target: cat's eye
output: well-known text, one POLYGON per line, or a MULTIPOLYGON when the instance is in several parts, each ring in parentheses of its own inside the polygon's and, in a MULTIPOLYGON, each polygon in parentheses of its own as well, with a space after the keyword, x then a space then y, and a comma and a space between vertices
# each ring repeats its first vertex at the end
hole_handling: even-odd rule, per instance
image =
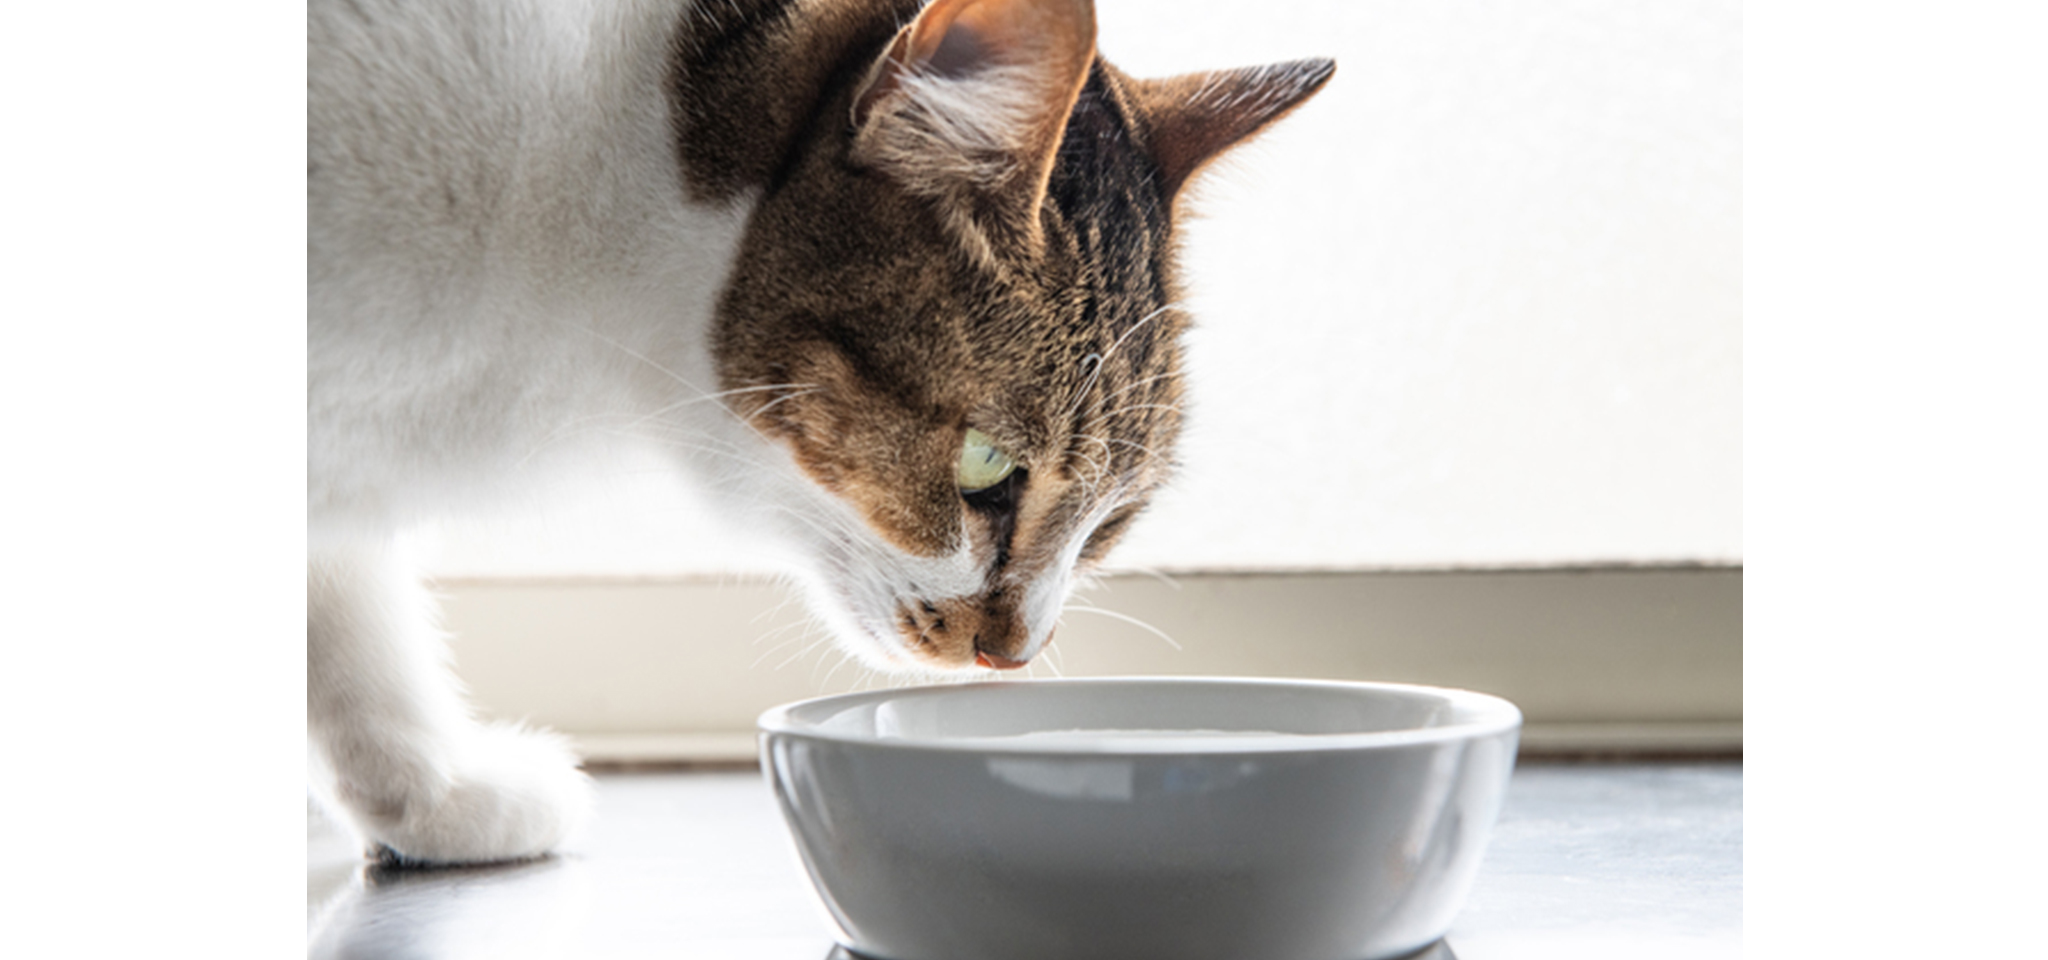
POLYGON ((989 437, 977 430, 968 429, 956 469, 956 478, 960 492, 971 494, 990 488, 1007 478, 1016 469, 1016 464, 995 446, 989 437))

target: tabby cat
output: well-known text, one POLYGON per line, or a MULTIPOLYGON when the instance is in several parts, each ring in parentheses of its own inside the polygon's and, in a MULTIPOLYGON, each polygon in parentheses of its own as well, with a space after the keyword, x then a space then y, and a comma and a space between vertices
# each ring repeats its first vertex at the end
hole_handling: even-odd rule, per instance
POLYGON ((1077 572, 1099 562, 1171 472, 1183 392, 1174 254, 1176 200, 1209 160, 1299 105, 1332 75, 1329 60, 1139 81, 1098 58, 1090 0, 384 0, 313 0, 308 20, 308 726, 316 792, 378 852, 408 862, 475 862, 536 856, 558 843, 586 811, 589 787, 563 743, 541 732, 476 724, 447 670, 430 600, 393 550, 395 533, 462 508, 518 509, 524 496, 601 463, 623 436, 652 445, 737 523, 787 547, 815 610, 854 656, 888 670, 1014 669, 1042 651, 1077 572))

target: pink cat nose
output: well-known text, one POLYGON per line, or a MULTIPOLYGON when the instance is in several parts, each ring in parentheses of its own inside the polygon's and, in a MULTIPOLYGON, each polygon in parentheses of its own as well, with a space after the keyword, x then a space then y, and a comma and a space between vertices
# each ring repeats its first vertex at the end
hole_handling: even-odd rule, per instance
POLYGON ((977 650, 975 662, 982 667, 998 670, 1012 670, 1026 666, 1027 661, 1010 659, 997 654, 993 654, 985 650, 977 650))

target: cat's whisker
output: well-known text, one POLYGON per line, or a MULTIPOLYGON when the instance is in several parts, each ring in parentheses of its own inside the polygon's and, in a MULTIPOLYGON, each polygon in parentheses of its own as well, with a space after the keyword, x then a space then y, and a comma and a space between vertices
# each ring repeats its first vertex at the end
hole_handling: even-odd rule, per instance
POLYGON ((1106 395, 1102 398, 1105 403, 1135 389, 1140 389, 1163 380, 1171 379, 1179 375, 1177 371, 1169 371, 1140 379, 1124 386, 1106 395))
POLYGON ((1133 441, 1120 438, 1108 438, 1105 443, 1121 444, 1138 450, 1151 459, 1164 459, 1163 455, 1143 444, 1133 441))
POLYGON ((1045 664, 1050 672, 1057 678, 1064 678, 1065 675, 1059 663, 1061 652, 1057 649, 1049 646, 1044 649, 1040 658, 1045 664))
POLYGON ((825 676, 818 684, 822 687, 829 686, 833 677, 848 664, 858 664, 858 659, 850 654, 840 651, 840 660, 825 676))
POLYGON ((567 421, 536 444, 536 450, 563 437, 581 432, 592 424, 602 424, 606 421, 619 420, 615 426, 595 428, 603 432, 615 435, 630 435, 635 428, 679 410, 702 403, 719 401, 726 397, 767 390, 809 388, 808 384, 773 384, 761 386, 740 388, 713 393, 689 395, 630 418, 624 413, 593 414, 567 421))
POLYGON ((1093 366, 1088 375, 1076 390, 1074 397, 1064 413, 1062 419, 1068 418, 1078 411, 1089 392, 1099 380, 1102 371, 1108 361, 1129 338, 1152 320, 1171 310, 1178 309, 1181 305, 1177 302, 1164 305, 1147 314, 1117 338, 1108 350, 1099 354, 1091 353, 1083 360, 1093 359, 1093 366))
POLYGON ((701 395, 707 393, 692 382, 669 368, 657 362, 586 325, 578 329, 617 349, 628 356, 639 361, 668 376, 676 382, 692 390, 701 395))
POLYGON ((1138 627, 1159 637, 1176 651, 1184 651, 1182 645, 1162 630, 1140 619, 1118 612, 1092 606, 1070 602, 1065 609, 1093 613, 1122 621, 1138 627))
MULTIPOLYGON (((1123 395, 1175 377, 1174 373, 1159 373, 1136 383, 1129 383, 1102 398, 1098 411, 1078 425, 1074 432, 1087 432, 1125 413, 1147 409, 1143 403, 1125 403, 1119 407, 1112 407, 1111 403, 1123 395)), ((1180 403, 1176 402, 1158 407, 1180 412, 1180 403)), ((1073 413, 1069 413, 1066 420, 1073 420, 1073 413)), ((1136 397, 1142 401, 1146 397, 1136 397)))
MULTIPOLYGON (((693 391, 694 395, 692 402, 766 390, 795 388, 799 391, 789 396, 798 396, 816 390, 816 384, 772 384, 715 392, 702 390, 691 381, 667 367, 585 325, 582 331, 604 342, 630 357, 644 363, 693 391)), ((765 439, 767 439, 748 418, 734 415, 734 419, 765 439)), ((755 415, 789 397, 782 397, 755 411, 755 415)))
MULTIPOLYGON (((701 403, 721 401, 729 397, 764 391, 789 390, 808 392, 815 389, 815 384, 769 384, 735 389, 685 398, 655 409, 623 425, 622 429, 630 430, 647 422, 656 420, 669 414, 701 403)), ((771 402, 768 407, 788 397, 784 397, 771 402)))
POLYGON ((1182 404, 1178 403, 1167 404, 1153 403, 1131 404, 1105 411, 1089 421, 1084 425, 1084 429, 1090 429, 1113 418, 1148 410, 1163 410, 1178 414, 1183 413, 1182 404))
POLYGON ((775 405, 785 400, 818 392, 824 388, 814 384, 807 384, 797 391, 766 404, 746 416, 740 416, 727 408, 727 412, 732 416, 733 420, 764 441, 771 444, 775 442, 754 423, 752 418, 759 415, 775 405))
POLYGON ((1149 567, 1130 567, 1125 569, 1129 572, 1149 577, 1162 583, 1177 592, 1181 591, 1184 587, 1178 581, 1168 574, 1149 567))
POLYGON ((814 638, 807 644, 795 653, 772 668, 771 672, 778 672, 807 655, 817 650, 822 646, 830 642, 832 638, 828 632, 814 638))
POLYGON ((1177 401, 1172 403, 1159 403, 1139 402, 1098 410, 1087 419, 1076 424, 1070 434, 1075 437, 1090 436, 1096 431, 1111 425, 1113 420, 1148 410, 1159 410, 1178 415, 1182 413, 1182 404, 1177 401))
POLYGON ((807 639, 807 635, 800 634, 781 641, 768 648, 748 664, 748 669, 752 670, 757 668, 771 657, 793 644, 800 643, 807 639))
POLYGON ((804 621, 793 621, 763 633, 749 645, 758 646, 769 639, 791 634, 761 652, 749 666, 749 670, 755 668, 763 662, 792 645, 816 640, 811 631, 815 628, 815 624, 804 621))
POLYGON ((592 434, 615 436, 627 436, 635 426, 647 419, 648 415, 632 417, 624 413, 594 413, 567 419, 534 441, 512 465, 514 471, 521 469, 546 450, 564 440, 592 434))
MULTIPOLYGON (((772 628, 763 632, 749 645, 756 646, 771 638, 780 636, 787 633, 801 625, 797 621, 792 621, 772 628)), ((760 619, 775 611, 771 610, 762 613, 753 618, 751 622, 759 623, 760 619)))
MULTIPOLYGON (((763 619, 775 616, 785 609, 798 598, 794 592, 785 591, 783 598, 766 610, 751 619, 749 623, 758 623, 763 619)), ((786 626, 777 630, 786 629, 791 625, 786 626)))
POLYGON ((747 665, 748 670, 757 670, 768 660, 793 644, 802 642, 805 638, 802 634, 784 640, 765 650, 747 665))
POLYGON ((707 395, 697 399, 718 399, 751 393, 779 390, 809 390, 818 389, 818 384, 786 382, 765 384, 734 388, 707 395))
POLYGON ((783 504, 768 502, 764 504, 775 513, 793 518, 828 539, 842 544, 851 545, 863 543, 863 532, 855 528, 847 521, 831 513, 827 513, 822 517, 799 511, 783 504))
MULTIPOLYGON (((798 660, 815 648, 818 642, 814 637, 806 644, 784 659, 776 663, 769 668, 769 672, 779 672, 798 660)), ((750 669, 758 669, 757 664, 762 661, 757 661, 755 665, 750 665, 750 669)), ((799 636, 798 640, 805 639, 799 636)))
MULTIPOLYGON (((1085 461, 1090 466, 1090 472, 1076 477, 1081 481, 1090 499, 1097 499, 1098 484, 1102 478, 1111 474, 1109 464, 1097 460, 1076 447, 1073 451, 1074 455, 1085 461)), ((1113 452, 1096 437, 1077 435, 1074 439, 1094 442, 1103 447, 1104 454, 1113 460, 1113 452)))
POLYGON ((1082 363, 1091 366, 1088 374, 1077 387, 1072 399, 1062 415, 1062 419, 1070 418, 1080 407, 1099 378, 1104 362, 1103 356, 1098 353, 1090 353, 1084 357, 1082 363))
MULTIPOLYGON (((732 389, 713 393, 703 393, 686 381, 677 378, 677 382, 692 391, 687 396, 636 416, 620 413, 597 413, 569 419, 540 439, 529 453, 519 461, 521 465, 548 445, 566 436, 574 435, 593 423, 600 424, 609 420, 619 420, 618 425, 605 432, 629 431, 643 423, 695 404, 719 400, 726 397, 767 390, 809 388, 810 384, 773 384, 732 389)), ((645 362, 653 363, 608 339, 610 344, 645 362)), ((657 369, 674 376, 670 371, 655 364, 657 369)), ((588 332, 605 339, 587 328, 583 328, 588 332)))
MULTIPOLYGON (((805 523, 821 534, 840 541, 855 543, 864 542, 865 531, 853 522, 840 515, 837 509, 830 509, 814 514, 794 510, 786 505, 766 500, 755 499, 756 503, 805 523)), ((726 459, 746 466, 758 468, 759 476, 805 498, 822 496, 818 491, 799 481, 786 477, 763 462, 741 453, 704 446, 686 446, 675 444, 668 438, 654 438, 659 442, 665 442, 683 449, 713 457, 726 459)))
POLYGON ((765 465, 744 455, 739 449, 723 439, 706 434, 687 432, 674 428, 662 432, 643 432, 646 440, 679 451, 725 457, 749 466, 761 467, 765 465))
POLYGON ((754 419, 776 406, 789 400, 821 392, 822 388, 814 385, 808 385, 801 389, 793 391, 775 399, 755 409, 740 419, 752 428, 754 419))
POLYGON ((1161 306, 1147 314, 1135 323, 1119 337, 1103 355, 1105 363, 1126 342, 1142 328, 1153 320, 1171 311, 1179 309, 1183 304, 1176 302, 1172 302, 1161 306))

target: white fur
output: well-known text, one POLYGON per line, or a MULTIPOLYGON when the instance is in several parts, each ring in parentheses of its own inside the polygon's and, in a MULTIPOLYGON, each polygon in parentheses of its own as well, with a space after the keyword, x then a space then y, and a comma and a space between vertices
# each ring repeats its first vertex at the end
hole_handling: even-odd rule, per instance
POLYGON ((482 861, 535 856, 560 843, 588 810, 588 784, 557 737, 475 723, 446 669, 429 602, 390 544, 405 527, 462 509, 511 507, 592 467, 623 433, 664 442, 682 436, 714 486, 743 472, 789 468, 714 402, 669 406, 702 396, 713 379, 702 338, 747 209, 709 209, 683 201, 663 88, 676 7, 654 0, 607 2, 484 1, 364 3, 311 3, 308 13, 308 530, 308 721, 318 791, 365 839, 423 861, 482 861))
POLYGON ((317 0, 308 7, 308 720, 315 791, 368 842, 423 861, 469 862, 531 857, 560 844, 587 813, 588 785, 561 740, 527 730, 478 726, 447 669, 430 602, 392 543, 407 527, 460 511, 512 509, 605 466, 621 444, 652 444, 669 453, 680 480, 705 488, 735 523, 784 544, 840 641, 873 666, 904 667, 893 611, 903 599, 966 596, 978 590, 987 557, 912 558, 886 544, 851 509, 804 478, 788 453, 734 417, 716 397, 706 330, 752 205, 694 205, 683 196, 666 101, 668 43, 680 9, 669 0, 317 0))
POLYGON ((589 784, 575 768, 575 758, 557 738, 506 727, 479 727, 471 720, 445 664, 445 647, 433 628, 431 608, 421 586, 394 561, 389 545, 324 550, 310 561, 308 581, 308 732, 316 746, 315 785, 333 809, 369 843, 383 844, 413 859, 436 862, 471 862, 536 856, 557 845, 590 807, 589 784))

